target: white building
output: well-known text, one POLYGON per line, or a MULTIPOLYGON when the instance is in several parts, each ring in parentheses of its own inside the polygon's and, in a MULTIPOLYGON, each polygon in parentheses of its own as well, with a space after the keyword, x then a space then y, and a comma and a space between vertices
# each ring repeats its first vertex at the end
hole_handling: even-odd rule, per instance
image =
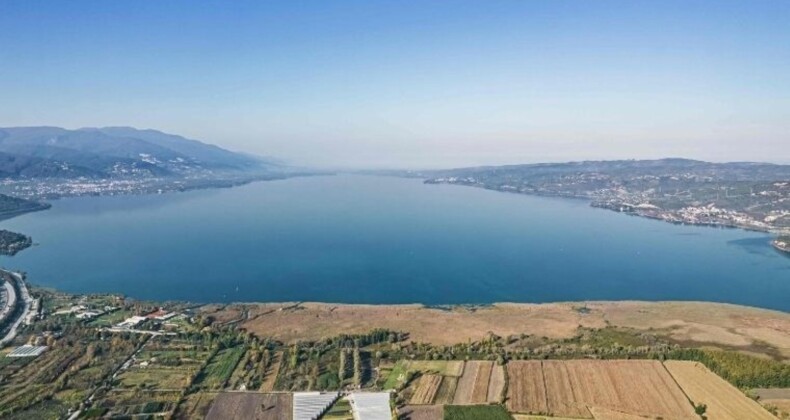
POLYGON ((390 403, 390 392, 354 392, 348 396, 352 409, 352 413, 355 420, 390 420, 393 418, 390 403))

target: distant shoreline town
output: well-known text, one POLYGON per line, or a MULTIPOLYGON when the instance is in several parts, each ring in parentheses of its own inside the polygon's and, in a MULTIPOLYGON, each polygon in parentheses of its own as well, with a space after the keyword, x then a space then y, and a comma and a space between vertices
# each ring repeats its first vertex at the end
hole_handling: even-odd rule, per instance
POLYGON ((680 159, 666 159, 654 161, 611 161, 524 165, 472 168, 416 173, 425 183, 470 186, 505 192, 582 199, 588 200, 591 206, 677 224, 732 228, 764 232, 782 236, 790 234, 790 165, 747 163, 717 164, 680 159))

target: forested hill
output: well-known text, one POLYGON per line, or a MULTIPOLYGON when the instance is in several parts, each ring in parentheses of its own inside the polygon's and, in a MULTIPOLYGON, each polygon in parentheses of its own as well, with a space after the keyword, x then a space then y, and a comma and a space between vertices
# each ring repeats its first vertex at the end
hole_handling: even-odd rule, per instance
POLYGON ((273 161, 244 154, 232 152, 213 145, 154 130, 142 130, 126 127, 88 128, 71 130, 55 127, 16 127, 12 128, 0 128, 0 177, 13 179, 24 178, 127 178, 180 176, 215 171, 237 171, 266 169, 277 165, 273 161))

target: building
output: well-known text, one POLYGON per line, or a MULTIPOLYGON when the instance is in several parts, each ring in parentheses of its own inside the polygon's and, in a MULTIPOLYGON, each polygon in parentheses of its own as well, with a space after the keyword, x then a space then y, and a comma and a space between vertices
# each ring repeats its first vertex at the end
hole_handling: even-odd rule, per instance
POLYGON ((352 413, 355 420, 390 420, 393 418, 392 411, 390 404, 390 392, 354 392, 348 396, 352 409, 352 413))
POLYGON ((16 348, 12 351, 8 353, 6 357, 36 357, 40 355, 49 348, 46 346, 41 346, 23 345, 16 348))

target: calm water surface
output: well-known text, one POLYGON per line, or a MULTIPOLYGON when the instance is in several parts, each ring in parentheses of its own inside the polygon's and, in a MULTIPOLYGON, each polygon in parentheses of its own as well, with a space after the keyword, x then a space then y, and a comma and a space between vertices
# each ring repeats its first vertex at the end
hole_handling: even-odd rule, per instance
POLYGON ((728 302, 790 311, 790 259, 770 248, 767 235, 742 231, 673 225, 589 207, 585 201, 534 197, 457 186, 425 185, 419 180, 351 175, 345 176, 301 178, 252 184, 235 188, 150 196, 77 198, 55 201, 52 209, 0 222, 3 228, 30 234, 39 245, 10 258, 2 257, 1 265, 27 271, 31 282, 72 292, 116 292, 139 298, 202 301, 319 301, 365 303, 483 303, 501 301, 535 302, 589 300, 702 300, 728 302))

